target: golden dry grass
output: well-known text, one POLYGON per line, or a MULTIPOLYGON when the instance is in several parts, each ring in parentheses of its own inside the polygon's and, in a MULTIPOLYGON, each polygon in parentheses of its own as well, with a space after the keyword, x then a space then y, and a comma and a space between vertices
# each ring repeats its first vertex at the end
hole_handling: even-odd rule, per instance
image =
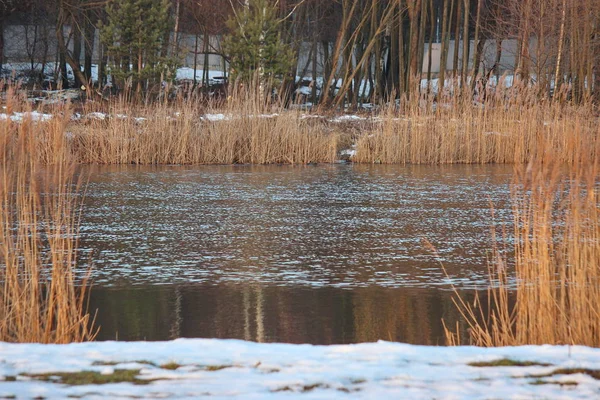
POLYGON ((474 102, 470 92, 455 96, 443 95, 437 97, 425 95, 401 102, 399 106, 390 106, 383 112, 380 121, 373 130, 364 132, 358 139, 354 161, 363 163, 434 164, 473 163, 527 163, 534 158, 539 149, 554 154, 557 162, 573 162, 579 153, 594 157, 600 135, 597 112, 592 104, 573 105, 549 101, 534 101, 530 90, 509 89, 500 87, 494 94, 489 96, 485 105, 474 102))
MULTIPOLYGON (((235 89, 227 99, 217 104, 209 104, 194 96, 161 102, 133 103, 122 98, 91 102, 82 106, 83 117, 75 122, 65 118, 54 119, 46 124, 60 124, 70 139, 64 143, 75 162, 90 164, 280 164, 330 163, 341 157, 339 151, 350 146, 354 139, 356 152, 351 161, 362 163, 438 164, 461 163, 525 163, 538 158, 538 151, 551 152, 559 163, 576 161, 579 154, 595 158, 600 134, 597 111, 591 103, 574 105, 564 101, 540 100, 535 88, 507 87, 501 85, 488 95, 484 106, 476 101, 469 90, 463 93, 453 87, 438 96, 425 94, 391 104, 374 114, 372 119, 358 123, 337 124, 328 122, 323 118, 305 118, 297 111, 286 109, 280 101, 267 102, 257 94, 258 90, 253 86, 235 89), (206 113, 222 117, 210 119, 203 117, 206 113), (94 118, 94 111, 103 111, 101 118, 94 118)), ((9 87, 6 97, 7 111, 27 109, 26 100, 16 95, 14 87, 9 87)), ((58 106, 49 106, 49 113, 63 115, 64 111, 58 106)), ((41 147, 39 153, 56 151, 41 147)))
POLYGON ((0 121, 0 340, 15 342, 66 343, 93 339, 95 335, 92 318, 87 311, 88 286, 86 277, 78 280, 74 275, 77 256, 78 213, 79 209, 73 181, 73 167, 64 133, 65 118, 55 118, 51 123, 37 124, 26 118, 18 124, 9 120, 0 121))
MULTIPOLYGON (((468 342, 480 346, 507 346, 529 344, 577 344, 600 347, 600 204, 599 191, 600 173, 598 157, 591 159, 583 154, 579 161, 567 166, 554 162, 548 152, 545 158, 520 169, 513 194, 514 226, 514 270, 510 268, 508 260, 495 249, 490 268, 490 285, 487 304, 477 300, 471 305, 456 295, 455 303, 468 325, 468 342)), ((457 330, 446 329, 448 343, 456 345, 465 342, 457 330)))
POLYGON ((117 100, 108 105, 108 114, 113 117, 105 120, 92 119, 84 123, 73 125, 73 153, 77 162, 104 164, 230 164, 237 163, 268 164, 279 163, 302 164, 318 162, 330 163, 336 161, 340 134, 317 126, 308 119, 302 119, 300 113, 286 110, 280 105, 265 104, 245 89, 237 92, 219 109, 204 105, 196 99, 181 99, 174 104, 157 103, 139 106, 117 100), (200 118, 204 112, 214 115, 213 119, 200 118))

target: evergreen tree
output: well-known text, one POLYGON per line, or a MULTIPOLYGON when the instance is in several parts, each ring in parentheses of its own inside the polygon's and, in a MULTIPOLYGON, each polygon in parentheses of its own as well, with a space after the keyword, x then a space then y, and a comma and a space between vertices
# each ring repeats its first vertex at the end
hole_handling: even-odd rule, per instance
POLYGON ((231 76, 231 80, 239 79, 247 82, 257 74, 261 85, 268 81, 277 84, 282 77, 289 72, 295 63, 295 55, 290 46, 284 43, 281 39, 279 27, 280 22, 277 17, 277 8, 268 0, 248 0, 244 8, 233 17, 227 23, 231 33, 224 40, 224 48, 229 57, 231 76))
POLYGON ((153 82, 159 82, 159 78, 168 79, 174 78, 175 64, 174 60, 160 55, 170 30, 169 0, 111 0, 107 7, 107 24, 101 27, 101 39, 107 47, 107 51, 110 58, 110 73, 122 89, 128 83, 139 92, 153 82))

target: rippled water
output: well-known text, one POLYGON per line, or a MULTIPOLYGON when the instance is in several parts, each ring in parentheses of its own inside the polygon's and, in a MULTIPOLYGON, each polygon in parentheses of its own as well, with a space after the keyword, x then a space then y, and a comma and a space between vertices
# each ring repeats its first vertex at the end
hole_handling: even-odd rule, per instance
POLYGON ((323 343, 384 339, 436 343, 440 333, 439 317, 451 308, 448 283, 464 288, 482 288, 487 274, 486 258, 491 247, 491 224, 511 223, 509 191, 513 167, 494 165, 413 166, 339 165, 308 166, 251 166, 145 167, 127 166, 92 168, 83 210, 80 242, 85 254, 91 254, 95 264, 93 305, 98 307, 104 327, 102 338, 112 338, 121 330, 123 339, 140 338, 165 339, 174 336, 229 337, 247 338, 263 340, 323 343), (429 327, 430 336, 416 340, 390 327, 416 319, 438 323, 429 327), (358 316, 362 311, 375 321, 396 321, 383 331, 373 328, 370 336, 346 329, 346 324, 368 327, 358 316), (159 329, 125 327, 138 317, 150 322, 152 313, 169 316, 159 329), (265 315, 262 335, 244 321, 257 313, 265 315), (171 327, 177 306, 183 308, 179 331, 171 327), (284 303, 289 317, 270 325, 269 318, 282 315, 279 306, 284 303), (302 327, 312 320, 322 325, 318 334, 302 327), (380 302, 396 304, 397 314, 405 313, 404 321, 398 316, 380 302), (263 292, 262 300, 248 301, 242 296, 254 296, 263 292), (142 304, 146 295, 153 299, 151 309, 142 304), (219 318, 215 307, 230 308, 219 318), (420 301, 424 304, 417 313, 411 304, 420 301), (107 306, 121 297, 126 304, 107 306), (128 315, 127 306, 140 312, 128 315), (297 336, 281 333, 290 328, 297 336), (494 207, 495 221, 491 218, 491 203, 494 207))

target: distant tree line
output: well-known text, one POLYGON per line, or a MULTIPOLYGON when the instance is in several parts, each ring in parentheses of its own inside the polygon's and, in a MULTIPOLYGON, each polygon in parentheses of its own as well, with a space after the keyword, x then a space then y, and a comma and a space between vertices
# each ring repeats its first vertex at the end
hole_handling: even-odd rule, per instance
MULTIPOLYGON (((572 98, 579 100, 600 96, 600 5, 597 0, 188 0, 2 0, 0 4, 0 27, 18 23, 28 26, 28 34, 40 37, 38 46, 44 47, 43 35, 51 30, 56 36, 63 87, 68 86, 66 64, 73 70, 76 85, 92 86, 92 54, 98 54, 98 86, 106 85, 109 72, 114 85, 123 90, 142 92, 171 79, 180 56, 180 34, 190 34, 196 37, 194 54, 219 54, 231 65, 234 79, 250 79, 251 71, 285 88, 294 88, 297 75, 312 80, 308 97, 311 102, 335 105, 385 101, 425 90, 420 81, 436 78, 440 88, 450 79, 474 87, 478 80, 466 78, 498 74, 504 39, 516 40, 515 63, 507 69, 517 82, 535 83, 541 97, 566 89, 572 98), (495 43, 496 62, 482 70, 483 48, 490 43, 495 43), (438 43, 440 71, 434 74, 431 69, 434 43, 438 43), (300 66, 295 57, 303 49, 309 53, 300 66), (209 37, 222 38, 217 46, 209 37), (99 31, 99 45, 94 39, 99 31)), ((207 56, 203 64, 193 66, 204 71, 201 81, 206 86, 208 78, 207 56)), ((4 37, 0 34, 0 54, 4 54, 4 37)))

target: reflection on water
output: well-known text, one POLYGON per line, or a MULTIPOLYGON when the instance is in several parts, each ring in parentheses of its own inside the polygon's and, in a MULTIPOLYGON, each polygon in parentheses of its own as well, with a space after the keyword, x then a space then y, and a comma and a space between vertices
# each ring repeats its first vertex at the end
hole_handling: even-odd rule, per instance
MULTIPOLYGON (((188 286, 139 286, 131 288, 95 288, 91 294, 91 311, 98 309, 97 321, 101 328, 99 340, 166 340, 179 337, 232 338, 268 342, 332 344, 385 340, 422 344, 444 344, 442 318, 452 326, 459 320, 457 312, 451 301, 452 292, 447 290, 416 288, 393 289, 374 286, 351 289, 222 284, 217 286, 194 285, 188 286)), ((472 292, 466 292, 467 296, 472 297, 472 292)))
POLYGON ((382 339, 424 344, 443 344, 442 316, 452 326, 459 318, 450 298, 449 281, 464 289, 481 288, 487 277, 486 257, 490 247, 490 202, 494 203, 496 223, 510 223, 509 188, 512 166, 417 166, 329 165, 313 167, 267 166, 136 167, 132 166, 93 168, 82 214, 80 243, 84 255, 92 254, 95 265, 91 309, 98 309, 98 321, 102 328, 99 339, 140 340, 160 340, 178 337, 210 337, 289 342, 326 343, 349 343, 382 339), (422 241, 426 239, 437 249, 437 257, 422 241), (450 279, 445 276, 439 261, 443 262, 450 279))
POLYGON ((96 283, 104 285, 168 284, 254 282, 263 284, 350 287, 378 285, 387 287, 410 286, 430 287, 448 283, 432 252, 422 243, 427 238, 434 246, 455 284, 474 287, 485 281, 487 252, 490 248, 490 200, 494 205, 498 222, 510 222, 509 187, 512 170, 510 166, 383 166, 327 165, 318 167, 262 166, 148 167, 124 167, 104 168, 93 172, 86 197, 81 230, 81 247, 94 253, 96 283))

